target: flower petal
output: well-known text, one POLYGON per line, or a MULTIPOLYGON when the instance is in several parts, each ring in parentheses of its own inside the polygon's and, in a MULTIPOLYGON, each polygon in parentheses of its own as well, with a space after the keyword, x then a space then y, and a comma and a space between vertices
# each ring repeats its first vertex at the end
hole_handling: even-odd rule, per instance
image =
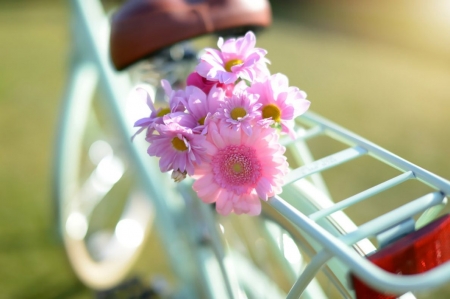
POLYGON ((227 215, 231 212, 233 208, 233 203, 231 199, 230 201, 230 196, 231 194, 227 191, 223 190, 217 197, 216 205, 216 209, 219 214, 227 216, 225 215, 227 215))

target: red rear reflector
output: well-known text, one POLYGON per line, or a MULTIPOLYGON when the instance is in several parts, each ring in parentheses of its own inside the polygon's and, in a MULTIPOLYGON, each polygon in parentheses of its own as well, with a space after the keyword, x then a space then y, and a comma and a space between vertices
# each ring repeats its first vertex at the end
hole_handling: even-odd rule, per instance
MULTIPOLYGON (((407 275, 423 273, 449 260, 450 260, 450 214, 447 214, 418 230, 394 242, 368 257, 368 260, 385 270, 392 273, 396 273, 400 275, 407 275)), ((361 298, 370 299, 374 298, 379 299, 386 299, 397 298, 396 295, 383 294, 370 288, 366 285, 352 273, 351 277, 357 298, 361 298)))

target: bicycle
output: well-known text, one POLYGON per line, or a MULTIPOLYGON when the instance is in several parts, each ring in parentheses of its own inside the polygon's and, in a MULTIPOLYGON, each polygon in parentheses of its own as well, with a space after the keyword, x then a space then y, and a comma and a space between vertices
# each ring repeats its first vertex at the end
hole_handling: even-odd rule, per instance
MULTIPOLYGON (((131 77, 143 72, 156 71, 148 86, 150 92, 159 93, 154 87, 160 77, 174 76, 171 81, 183 79, 187 68, 197 59, 189 46, 182 44, 161 52, 152 61, 153 70, 146 65, 137 65, 130 74, 116 72, 109 64, 107 43, 109 22, 99 3, 91 0, 73 0, 75 37, 73 65, 61 120, 55 178, 61 230, 68 256, 77 275, 88 286, 97 290, 111 289, 127 279, 149 240, 154 240, 154 227, 173 273, 167 274, 167 279, 176 287, 158 290, 160 294, 172 298, 294 298, 301 296, 315 298, 339 296, 352 299, 355 294, 349 282, 349 271, 353 272, 367 284, 377 289, 411 297, 411 292, 436 287, 450 280, 448 263, 417 276, 420 281, 387 273, 364 258, 378 249, 369 238, 377 238, 379 248, 432 222, 446 204, 445 195, 450 192, 449 182, 402 159, 374 144, 312 113, 307 113, 298 119, 298 139, 282 141, 289 151, 292 169, 287 178, 282 195, 270 198, 260 217, 220 217, 207 206, 200 203, 191 189, 189 179, 175 185, 167 175, 161 174, 156 161, 145 154, 145 145, 138 138, 131 144, 132 126, 138 112, 127 109, 125 99, 132 85, 131 77), (400 171, 398 176, 336 203, 332 201, 320 172, 346 163, 364 155, 369 155, 400 171), (342 210, 408 180, 416 180, 428 185, 435 191, 359 226, 354 223, 342 210), (315 161, 306 142, 318 136, 326 136, 340 141, 350 147, 315 161), (96 84, 101 86, 105 102, 97 102, 96 84), (99 222, 103 212, 113 222, 99 222), (416 221, 409 218, 422 213, 416 221)), ((120 70, 134 60, 128 58, 116 64, 120 70)), ((173 42, 165 41, 167 46, 173 42)))

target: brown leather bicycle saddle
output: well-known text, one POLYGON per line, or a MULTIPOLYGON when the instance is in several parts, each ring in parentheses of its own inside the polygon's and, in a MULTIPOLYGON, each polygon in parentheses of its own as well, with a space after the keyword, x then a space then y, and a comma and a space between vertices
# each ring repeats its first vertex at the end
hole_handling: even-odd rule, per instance
POLYGON ((113 18, 112 23, 110 41, 110 49, 112 61, 115 67, 120 70, 166 47, 181 41, 209 33, 224 31, 236 28, 244 28, 265 27, 271 24, 271 12, 268 0, 129 0, 121 8, 113 18))

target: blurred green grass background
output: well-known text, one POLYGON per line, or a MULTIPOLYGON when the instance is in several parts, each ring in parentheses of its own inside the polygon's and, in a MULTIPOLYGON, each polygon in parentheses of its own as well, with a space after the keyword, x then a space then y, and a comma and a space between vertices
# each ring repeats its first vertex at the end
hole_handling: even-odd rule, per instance
MULTIPOLYGON (((272 72, 282 72, 289 76, 291 83, 306 91, 312 103, 311 109, 321 114, 414 163, 450 179, 449 145, 450 77, 450 5, 445 1, 378 1, 373 3, 352 1, 292 1, 273 1, 274 25, 261 35, 257 45, 268 49, 272 72)), ((65 84, 70 37, 68 1, 4 1, 0 1, 0 202, 0 298, 89 298, 93 295, 77 281, 69 266, 55 228, 55 213, 52 195, 51 177, 53 152, 58 115, 65 84)), ((379 175, 375 170, 359 176, 350 183, 346 175, 334 175, 329 187, 336 191, 338 200, 374 182, 366 181, 379 175)), ((370 209, 376 210, 380 206, 375 202, 370 209)))

